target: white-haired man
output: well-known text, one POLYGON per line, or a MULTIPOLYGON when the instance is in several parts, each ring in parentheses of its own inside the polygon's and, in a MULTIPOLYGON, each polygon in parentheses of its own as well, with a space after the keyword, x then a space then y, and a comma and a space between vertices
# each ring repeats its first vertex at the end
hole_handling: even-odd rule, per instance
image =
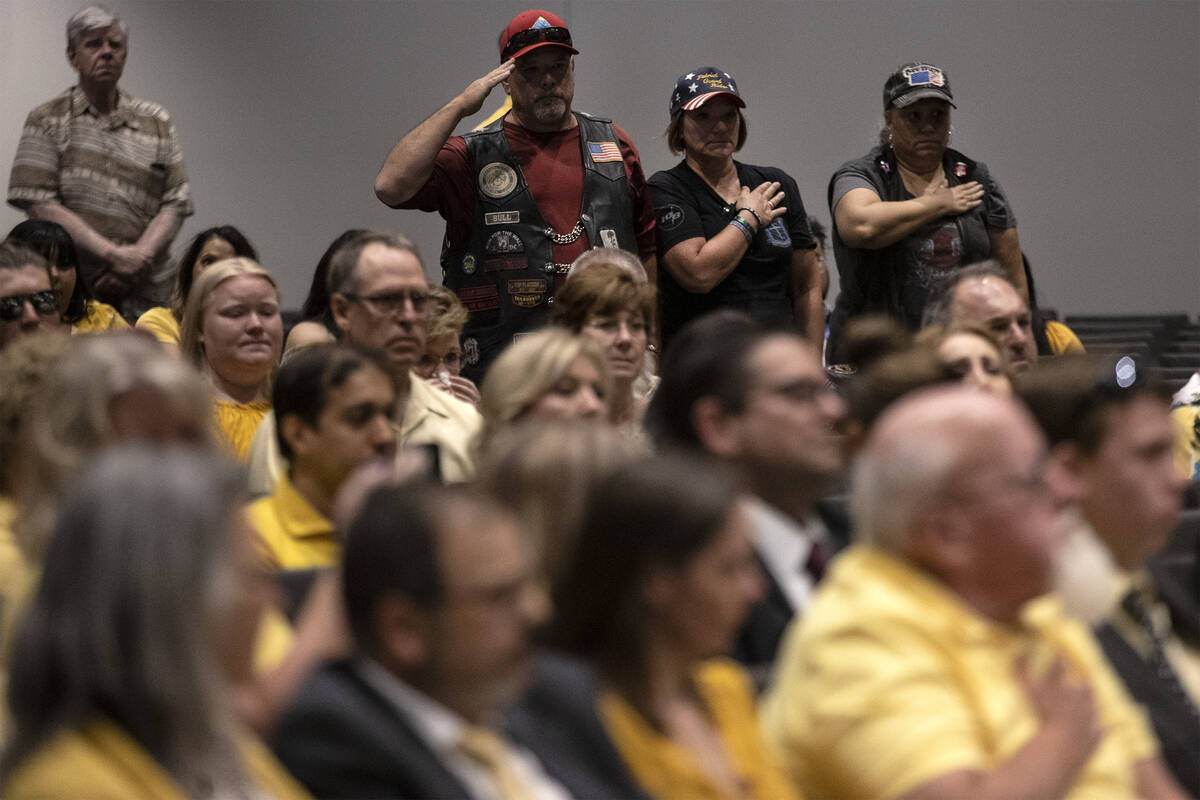
POLYGON ((1010 400, 958 388, 929 390, 902 401, 882 417, 859 460, 850 503, 860 541, 837 560, 803 619, 785 641, 777 687, 766 703, 764 723, 806 796, 870 798, 1080 798, 1185 797, 1161 763, 1153 736, 1086 629, 1068 618, 1048 594, 1062 529, 1059 513, 1074 491, 1065 471, 1046 462, 1045 444, 1028 415, 1010 400))
POLYGON ((167 301, 173 276, 168 250, 185 217, 192 213, 189 184, 175 129, 163 106, 131 96, 118 88, 128 53, 128 26, 107 9, 93 5, 73 15, 67 23, 67 58, 78 74, 78 84, 32 110, 26 119, 10 177, 8 202, 33 218, 56 221, 69 232, 79 250, 81 276, 99 298, 115 305, 130 322, 147 309, 167 301))

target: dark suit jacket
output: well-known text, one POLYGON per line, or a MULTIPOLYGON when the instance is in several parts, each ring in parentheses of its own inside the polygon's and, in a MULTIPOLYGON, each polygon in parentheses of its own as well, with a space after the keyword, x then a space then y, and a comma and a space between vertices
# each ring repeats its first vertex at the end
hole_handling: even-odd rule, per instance
MULTIPOLYGON (((750 611, 736 641, 733 656, 750 670, 760 688, 766 674, 774 663, 782 637, 796 611, 763 561, 758 557, 766 585, 766 595, 750 611)), ((849 544, 850 523, 842 497, 819 502, 816 511, 827 530, 835 553, 849 544)))
POLYGON ((427 798, 470 800, 471 795, 411 727, 399 712, 360 677, 349 661, 341 661, 318 668, 301 690, 293 706, 284 714, 269 742, 282 763, 319 800, 404 798, 408 800, 423 800, 427 798))
MULTIPOLYGON (((451 800, 472 796, 411 727, 403 715, 361 678, 350 662, 338 662, 319 668, 301 691, 295 704, 284 714, 270 742, 284 766, 320 800, 360 799, 451 800)), ((510 713, 509 734, 536 755, 547 773, 577 798, 644 798, 626 771, 595 712, 595 689, 586 670, 562 658, 540 658, 527 694, 510 713)))
MULTIPOLYGON (((1172 693, 1155 672, 1127 642, 1117 629, 1107 623, 1098 628, 1097 636, 1110 662, 1121 677, 1133 698, 1146 708, 1161 745, 1164 760, 1180 784, 1194 797, 1200 798, 1200 723, 1172 693)), ((1151 560, 1148 566, 1160 598, 1170 610, 1172 627, 1177 636, 1195 646, 1200 646, 1200 516, 1186 517, 1166 549, 1151 560)))

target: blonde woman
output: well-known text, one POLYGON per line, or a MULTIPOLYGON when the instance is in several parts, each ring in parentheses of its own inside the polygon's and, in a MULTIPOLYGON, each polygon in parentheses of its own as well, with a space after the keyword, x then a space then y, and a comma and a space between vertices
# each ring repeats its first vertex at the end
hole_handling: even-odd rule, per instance
POLYGON ((238 257, 217 262, 201 273, 192 289, 183 315, 181 349, 185 357, 209 377, 214 388, 216 421, 230 452, 240 462, 246 462, 250 443, 259 424, 270 408, 271 379, 279 363, 283 337, 279 294, 275 281, 267 271, 251 259, 238 257))
POLYGON ((482 383, 480 412, 484 419, 480 442, 484 446, 498 431, 519 420, 526 418, 543 419, 601 418, 607 414, 611 380, 607 358, 598 345, 563 328, 549 327, 530 334, 523 335, 501 353, 489 369, 482 383))

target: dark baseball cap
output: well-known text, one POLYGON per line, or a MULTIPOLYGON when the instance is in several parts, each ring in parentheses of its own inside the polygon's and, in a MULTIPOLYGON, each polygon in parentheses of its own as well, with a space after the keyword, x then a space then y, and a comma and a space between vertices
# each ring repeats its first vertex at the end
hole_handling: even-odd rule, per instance
POLYGON ((694 110, 718 95, 729 95, 738 107, 745 107, 746 103, 741 97, 734 80, 728 73, 716 67, 708 66, 697 68, 678 78, 669 103, 669 112, 672 117, 681 110, 694 110))
POLYGON ((499 41, 501 61, 519 57, 539 47, 550 46, 562 47, 574 54, 579 52, 573 47, 570 32, 565 23, 560 17, 544 10, 532 9, 517 14, 508 24, 501 34, 499 41))
POLYGON ((947 101, 955 108, 948 78, 940 68, 923 62, 911 62, 903 65, 887 79, 883 92, 884 110, 891 107, 904 108, 921 99, 928 98, 935 98, 947 101))

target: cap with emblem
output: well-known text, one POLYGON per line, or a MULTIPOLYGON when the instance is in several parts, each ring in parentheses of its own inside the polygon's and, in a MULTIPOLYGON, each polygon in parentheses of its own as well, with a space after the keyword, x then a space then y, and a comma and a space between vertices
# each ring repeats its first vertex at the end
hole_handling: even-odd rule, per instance
POLYGON ((883 92, 884 110, 892 107, 903 108, 921 99, 928 98, 935 98, 947 101, 955 108, 948 78, 940 68, 926 63, 912 62, 903 65, 887 79, 883 92))
POLYGON ((562 19, 548 11, 533 9, 516 15, 501 33, 499 41, 501 61, 519 57, 539 47, 550 46, 562 47, 573 53, 579 53, 573 46, 569 30, 562 19))
POLYGON ((678 78, 669 103, 669 114, 673 116, 682 110, 695 110, 714 97, 721 95, 730 96, 738 107, 744 108, 746 104, 741 97, 734 79, 726 72, 716 67, 709 66, 697 68, 678 78))

